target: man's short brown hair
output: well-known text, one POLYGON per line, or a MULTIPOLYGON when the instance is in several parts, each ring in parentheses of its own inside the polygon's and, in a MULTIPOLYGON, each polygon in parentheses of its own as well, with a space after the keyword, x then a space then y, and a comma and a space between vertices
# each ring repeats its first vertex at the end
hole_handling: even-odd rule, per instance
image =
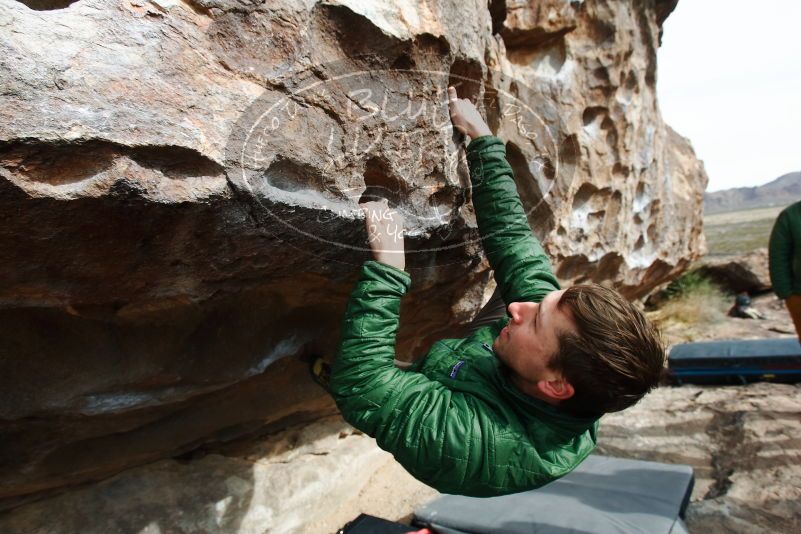
POLYGON ((561 408, 574 415, 585 417, 597 417, 605 413, 622 410, 636 403, 649 391, 658 384, 664 368, 665 354, 664 344, 658 331, 645 317, 641 311, 615 291, 595 284, 571 286, 562 294, 558 306, 569 311, 576 326, 576 334, 560 334, 558 351, 550 361, 549 367, 561 373, 574 388, 574 395, 560 404, 561 408))

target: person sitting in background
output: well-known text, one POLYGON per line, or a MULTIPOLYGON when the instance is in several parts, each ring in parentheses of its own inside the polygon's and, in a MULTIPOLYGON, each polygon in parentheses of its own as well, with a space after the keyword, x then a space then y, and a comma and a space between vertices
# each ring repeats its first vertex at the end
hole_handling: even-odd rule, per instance
POLYGON ((613 290, 596 285, 578 285, 561 290, 543 249, 531 231, 505 153, 505 144, 492 134, 473 103, 457 98, 455 88, 449 88, 449 105, 453 126, 472 138, 467 149, 477 224, 499 290, 479 313, 467 338, 439 340, 424 358, 405 370, 394 364, 400 301, 412 282, 405 268, 403 239, 396 232, 404 221, 382 201, 363 204, 369 239, 375 260, 366 261, 347 305, 338 352, 330 374, 330 389, 346 421, 371 436, 415 477, 442 492, 486 497, 534 489, 570 472, 594 450, 600 415, 632 406, 657 384, 663 372, 665 352, 658 332, 635 306, 613 290))
POLYGON ((752 300, 747 293, 741 293, 736 296, 734 305, 728 310, 728 316, 747 319, 758 319, 763 320, 767 318, 764 315, 752 306, 752 300))
POLYGON ((769 271, 774 293, 784 301, 793 321, 798 336, 801 342, 801 200, 784 209, 777 218, 772 229, 769 242, 769 271))

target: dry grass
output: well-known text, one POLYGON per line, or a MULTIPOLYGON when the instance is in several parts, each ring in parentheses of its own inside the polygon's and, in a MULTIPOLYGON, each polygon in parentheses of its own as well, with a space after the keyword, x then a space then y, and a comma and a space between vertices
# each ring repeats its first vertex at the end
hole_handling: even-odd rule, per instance
POLYGON ((730 299, 718 290, 708 293, 700 292, 681 296, 670 300, 658 311, 654 313, 654 319, 661 328, 669 323, 680 323, 686 325, 717 324, 724 320, 727 312, 731 305, 730 299))
POLYGON ((667 301, 657 310, 648 314, 649 318, 665 333, 669 333, 678 329, 703 329, 725 321, 727 311, 731 306, 731 297, 725 293, 716 285, 696 272, 690 272, 675 280, 665 291, 669 296, 667 301))

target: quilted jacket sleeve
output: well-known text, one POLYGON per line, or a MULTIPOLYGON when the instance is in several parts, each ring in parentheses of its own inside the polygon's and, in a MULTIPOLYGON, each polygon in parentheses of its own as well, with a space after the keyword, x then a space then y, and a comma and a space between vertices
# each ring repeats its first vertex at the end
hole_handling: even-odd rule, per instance
POLYGON ((505 146, 499 138, 492 136, 484 136, 473 139, 466 150, 473 188, 473 201, 484 249, 495 274, 504 302, 529 301, 539 302, 549 293, 560 288, 553 273, 550 263, 539 242, 532 233, 513 177, 513 172, 506 158, 505 146))
POLYGON ((331 378, 331 391, 344 418, 355 427, 376 439, 381 448, 393 454, 398 462, 415 477, 442 492, 479 496, 497 495, 502 492, 492 488, 491 450, 486 444, 491 443, 492 423, 484 412, 475 406, 478 401, 474 397, 455 392, 417 372, 399 370, 393 364, 395 353, 395 338, 399 322, 400 299, 409 286, 409 274, 374 261, 368 261, 362 268, 360 278, 350 298, 342 328, 342 336, 331 378))
POLYGON ((785 299, 791 295, 793 283, 793 240, 789 222, 788 213, 785 209, 779 216, 774 224, 769 241, 769 266, 770 276, 774 291, 779 298, 785 299))

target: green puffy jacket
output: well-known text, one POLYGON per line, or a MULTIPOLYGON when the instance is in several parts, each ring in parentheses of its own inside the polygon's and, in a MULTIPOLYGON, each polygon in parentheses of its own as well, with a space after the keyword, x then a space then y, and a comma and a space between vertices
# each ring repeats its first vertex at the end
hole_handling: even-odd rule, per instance
POLYGON ((784 299, 793 294, 801 294, 801 202, 796 202, 782 211, 774 224, 769 241, 769 264, 770 276, 774 291, 778 297, 784 299))
MULTIPOLYGON (((442 492, 475 496, 492 496, 528 490, 547 483, 570 472, 591 452, 596 442, 597 420, 574 418, 541 401, 525 395, 512 384, 505 368, 493 353, 491 345, 509 319, 479 329, 465 339, 445 339, 434 344, 425 359, 410 370, 400 370, 393 365, 401 299, 411 283, 408 273, 374 261, 365 262, 347 307, 338 355, 332 370, 331 390, 346 421, 376 439, 380 447, 390 452, 415 477, 442 492)), ((474 139, 466 148, 473 186, 473 200, 484 247, 505 301, 539 301, 559 287, 543 249, 531 232, 506 158, 504 142, 491 135, 474 139)))

